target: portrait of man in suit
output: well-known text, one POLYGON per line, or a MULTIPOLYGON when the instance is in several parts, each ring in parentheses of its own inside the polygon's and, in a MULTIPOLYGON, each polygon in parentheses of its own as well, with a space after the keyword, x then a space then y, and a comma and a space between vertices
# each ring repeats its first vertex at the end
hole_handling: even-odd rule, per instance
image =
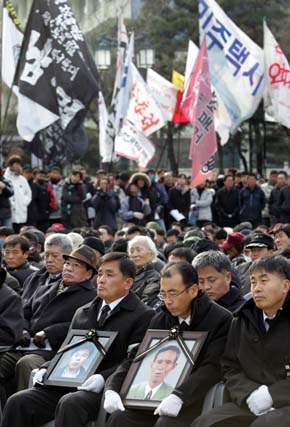
POLYGON ((180 354, 180 349, 174 345, 166 345, 158 350, 154 356, 154 358, 150 366, 150 372, 148 380, 132 385, 126 397, 128 399, 162 400, 170 394, 174 390, 174 385, 171 385, 165 382, 166 377, 172 370, 176 368, 178 359, 180 354))

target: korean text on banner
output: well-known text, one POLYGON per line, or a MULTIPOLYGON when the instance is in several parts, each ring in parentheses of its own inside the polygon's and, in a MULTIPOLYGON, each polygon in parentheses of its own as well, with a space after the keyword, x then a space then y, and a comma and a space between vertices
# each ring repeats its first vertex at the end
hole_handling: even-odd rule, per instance
POLYGON ((66 0, 57 0, 50 2, 34 0, 26 28, 15 80, 19 88, 17 125, 19 134, 27 141, 31 141, 38 131, 47 127, 59 119, 63 130, 65 130, 74 118, 81 124, 83 120, 90 102, 98 96, 98 78, 96 68, 71 8, 66 0))
POLYGON ((210 78, 209 68, 206 45, 206 39, 204 38, 200 49, 198 57, 194 65, 181 107, 182 112, 189 120, 193 126, 193 131, 190 149, 190 157, 192 161, 192 184, 196 185, 196 179, 204 165, 214 154, 217 149, 214 121, 214 103, 212 97, 210 78))
POLYGON ((207 36, 207 44, 211 78, 212 83, 222 100, 230 116, 231 122, 229 131, 233 133, 242 122, 253 115, 262 99, 264 87, 264 65, 263 50, 232 22, 215 0, 199 0, 199 18, 200 40, 207 36))
POLYGON ((115 140, 115 152, 116 154, 136 161, 140 169, 145 169, 155 155, 155 147, 151 142, 144 134, 144 133, 137 128, 134 123, 131 122, 126 118, 120 131, 115 140))
POLYGON ((173 84, 151 69, 149 68, 147 71, 147 84, 150 89, 151 93, 162 112, 165 121, 171 121, 175 110, 178 89, 173 84))
POLYGON ((141 131, 147 136, 155 132, 165 125, 165 123, 162 112, 150 92, 149 88, 141 75, 133 63, 131 64, 132 70, 132 77, 133 81, 130 102, 126 118, 136 126, 141 131))
POLYGON ((264 101, 264 107, 267 114, 278 122, 287 127, 290 128, 290 67, 288 61, 283 52, 264 20, 264 46, 265 64, 266 86, 264 101))

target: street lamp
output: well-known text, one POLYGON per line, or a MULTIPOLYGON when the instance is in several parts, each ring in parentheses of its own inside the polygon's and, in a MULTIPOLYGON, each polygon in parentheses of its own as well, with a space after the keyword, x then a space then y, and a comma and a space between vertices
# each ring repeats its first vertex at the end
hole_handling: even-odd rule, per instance
POLYGON ((97 49, 95 52, 95 62, 98 69, 102 69, 103 70, 108 69, 111 65, 111 48, 112 48, 114 44, 113 40, 112 39, 104 35, 99 39, 97 49))

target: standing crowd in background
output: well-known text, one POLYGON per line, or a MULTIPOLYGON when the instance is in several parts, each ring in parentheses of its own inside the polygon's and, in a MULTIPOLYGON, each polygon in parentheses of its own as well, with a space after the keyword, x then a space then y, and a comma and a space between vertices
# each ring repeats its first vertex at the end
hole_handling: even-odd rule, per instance
MULTIPOLYGON (((84 427, 102 411, 106 414, 102 426, 204 427, 209 426, 290 426, 289 348, 290 309, 290 183, 286 171, 271 171, 268 180, 256 178, 256 174, 236 171, 203 182, 191 189, 189 177, 182 173, 176 176, 170 171, 149 169, 143 172, 112 174, 100 169, 93 180, 83 166, 73 169, 65 178, 60 167, 53 167, 48 171, 22 164, 21 157, 14 155, 9 158, 0 178, 0 243, 1 247, 0 296, 0 397, 3 414, 3 427, 39 427, 54 418, 56 427, 84 427), (161 398, 155 412, 124 407, 120 392, 121 387, 147 329, 168 330, 175 326, 181 331, 205 331, 207 335, 195 365, 181 383, 174 388, 162 386, 170 394, 161 398), (95 373, 77 388, 43 386, 47 368, 71 329, 95 329, 118 332, 117 337, 95 373), (228 398, 218 406, 203 411, 205 397, 211 388, 222 380, 225 384, 228 398), (31 388, 32 373, 36 371, 31 388)), ((153 399, 159 388, 146 386, 146 399, 153 399)))

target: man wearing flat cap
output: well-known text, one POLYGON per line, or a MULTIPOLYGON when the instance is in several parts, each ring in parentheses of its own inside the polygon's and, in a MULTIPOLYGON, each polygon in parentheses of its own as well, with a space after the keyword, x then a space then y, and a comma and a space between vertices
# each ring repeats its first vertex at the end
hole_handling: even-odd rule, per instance
POLYGON ((238 274, 240 278, 241 282, 241 289, 243 294, 247 294, 250 290, 251 286, 250 281, 250 275, 249 270, 252 262, 265 256, 272 255, 275 247, 273 237, 265 233, 254 233, 250 241, 244 248, 249 249, 249 254, 252 261, 241 264, 237 268, 238 274))
MULTIPOLYGON (((135 267, 133 262, 125 253, 111 252, 103 256, 100 261, 97 280, 97 287, 98 297, 91 302, 77 310, 71 323, 71 329, 80 329, 87 330, 94 329, 106 331, 117 331, 118 335, 104 357, 95 374, 90 376, 78 389, 74 388, 52 387, 43 385, 43 378, 46 371, 44 367, 37 372, 34 378, 35 387, 15 394, 8 399, 5 409, 2 427, 38 427, 55 418, 55 427, 86 427, 88 422, 97 418, 101 400, 102 391, 106 380, 134 348, 138 344, 142 341, 150 321, 154 314, 153 310, 144 304, 130 289, 132 287, 135 274, 135 267)), ((71 264, 70 272, 77 271, 71 267, 81 260, 76 260, 73 256, 69 256, 67 262, 71 264)))
POLYGON ((94 251, 89 247, 84 245, 68 254, 64 254, 63 257, 65 261, 63 266, 62 279, 60 282, 48 283, 38 288, 30 299, 24 306, 24 314, 25 320, 23 332, 19 344, 24 347, 28 347, 32 343, 41 349, 45 348, 48 343, 52 351, 33 351, 30 353, 8 351, 3 357, 0 369, 0 376, 2 383, 11 383, 11 380, 16 374, 17 390, 21 390, 28 387, 30 372, 34 369, 39 367, 46 361, 52 358, 61 345, 67 333, 74 314, 77 309, 92 300, 96 295, 96 290, 95 285, 92 279, 96 272, 96 256, 94 251))

